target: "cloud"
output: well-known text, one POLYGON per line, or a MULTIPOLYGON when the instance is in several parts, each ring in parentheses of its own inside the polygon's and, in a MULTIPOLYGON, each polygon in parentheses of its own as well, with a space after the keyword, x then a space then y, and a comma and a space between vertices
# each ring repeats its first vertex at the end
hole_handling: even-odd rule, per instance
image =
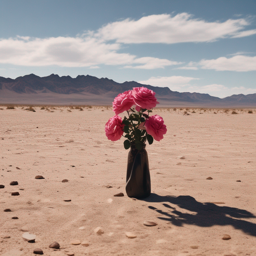
POLYGON ((127 53, 120 53, 117 51, 121 49, 121 45, 117 43, 106 43, 96 38, 92 37, 54 37, 42 39, 40 38, 19 37, 15 38, 5 39, 0 40, 0 63, 24 66, 46 66, 55 65, 65 67, 87 67, 96 68, 100 65, 125 65, 130 68, 149 69, 163 68, 170 65, 176 65, 179 63, 170 60, 150 57, 137 58, 137 56, 127 53))
POLYGON ((114 40, 119 43, 131 44, 150 43, 159 43, 170 44, 186 42, 210 42, 221 38, 234 37, 242 37, 256 34, 256 30, 241 31, 251 23, 245 19, 229 19, 223 22, 218 21, 210 22, 200 19, 196 19, 187 13, 181 13, 174 16, 167 14, 152 15, 143 17, 138 20, 127 19, 107 24, 98 30, 94 35, 106 41, 110 40, 114 40))
POLYGON ((230 58, 222 57, 216 59, 208 60, 202 60, 198 63, 201 67, 203 69, 213 69, 219 71, 235 71, 239 72, 256 71, 256 56, 253 57, 241 55, 240 55, 235 56, 230 58))

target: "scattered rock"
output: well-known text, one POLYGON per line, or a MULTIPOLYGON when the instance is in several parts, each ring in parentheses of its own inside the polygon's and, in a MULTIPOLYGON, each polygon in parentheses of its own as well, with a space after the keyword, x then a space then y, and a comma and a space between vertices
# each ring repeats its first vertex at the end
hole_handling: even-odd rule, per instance
POLYGON ((148 226, 156 226, 157 224, 157 223, 150 221, 145 221, 144 220, 143 225, 148 226))
POLYGON ((20 195, 19 192, 12 192, 11 194, 12 196, 16 196, 20 195))
POLYGON ((0 185, 0 189, 5 188, 5 186, 4 185, 0 185))
POLYGON ((210 177, 205 178, 208 180, 212 180, 214 178, 210 177))
POLYGON ((29 230, 27 226, 23 226, 23 227, 19 229, 20 231, 24 232, 28 232, 28 230, 29 230))
POLYGON ((28 233, 29 232, 25 232, 24 234, 23 232, 22 238, 25 240, 29 242, 35 242, 36 236, 36 235, 28 233))
POLYGON ((11 218, 13 219, 19 219, 19 218, 15 216, 13 217, 11 218))
POLYGON ((36 254, 43 255, 44 254, 42 249, 38 248, 34 249, 33 253, 36 254))
POLYGON ((236 182, 241 182, 241 180, 236 180, 236 182))
POLYGON ((224 234, 224 237, 223 235, 222 240, 230 240, 231 239, 230 235, 226 234, 224 234))
POLYGON ((121 192, 114 195, 116 197, 123 197, 125 195, 121 192))
POLYGON ((84 241, 80 244, 86 247, 88 247, 90 245, 88 241, 84 241))
POLYGON ((190 246, 190 248, 194 249, 198 249, 198 246, 190 246))
POLYGON ((59 243, 55 242, 54 242, 48 246, 50 247, 48 248, 60 249, 60 247, 59 243))
POLYGON ((73 256, 76 255, 72 252, 67 252, 66 254, 69 256, 73 256))
POLYGON ((34 179, 45 179, 42 175, 38 175, 34 177, 36 178, 34 179))
POLYGON ((12 237, 8 235, 6 236, 1 237, 4 239, 8 239, 12 237))
POLYGON ((112 186, 111 185, 107 185, 106 188, 112 188, 112 186))
POLYGON ((65 202, 71 202, 71 199, 67 199, 65 200, 63 201, 65 202))
POLYGON ((185 159, 185 156, 180 156, 179 159, 185 159))
POLYGON ((4 212, 11 212, 11 209, 5 209, 4 212))
POLYGON ((71 167, 75 167, 75 165, 71 165, 71 167))
POLYGON ((17 166, 16 169, 20 170, 19 166, 18 168, 17 166))
POLYGON ((9 184, 13 186, 15 185, 18 185, 18 181, 13 181, 9 184))
POLYGON ((69 181, 68 179, 63 179, 62 182, 65 183, 69 181))
POLYGON ((131 239, 138 237, 133 233, 131 232, 127 232, 125 233, 126 237, 127 237, 131 239))
POLYGON ((94 231, 97 235, 101 235, 105 233, 104 232, 102 228, 100 227, 98 227, 94 229, 94 231))
POLYGON ((80 245, 81 244, 80 240, 72 240, 70 244, 75 245, 80 245))

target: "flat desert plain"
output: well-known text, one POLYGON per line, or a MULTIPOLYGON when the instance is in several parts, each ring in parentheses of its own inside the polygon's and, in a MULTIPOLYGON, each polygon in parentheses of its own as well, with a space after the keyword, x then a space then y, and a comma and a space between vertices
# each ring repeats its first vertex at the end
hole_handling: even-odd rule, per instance
POLYGON ((149 256, 230 255, 252 256, 256 254, 256 111, 237 109, 233 115, 232 110, 210 109, 156 109, 152 112, 163 117, 168 130, 163 140, 146 146, 149 158, 151 178, 152 195, 144 200, 137 200, 127 197, 125 190, 125 182, 128 151, 123 148, 123 138, 115 142, 107 140, 104 131, 105 122, 114 114, 110 107, 82 107, 82 109, 71 107, 34 107, 36 112, 26 110, 20 106, 10 110, 3 106, 0 111, 1 124, 0 129, 0 196, 0 255, 5 256, 35 255, 34 250, 38 248, 46 255, 105 255, 142 255, 149 256), (34 242, 28 242, 22 237, 26 232, 36 236, 34 242), (55 241, 59 243, 60 249, 48 248, 55 241), (156 222, 156 226, 144 226, 145 221, 156 222), (113 196, 119 193, 124 193, 123 197, 113 196), (34 179, 39 174, 45 179, 34 179), (19 185, 9 185, 15 180, 19 185), (19 191, 19 195, 11 195, 19 191))

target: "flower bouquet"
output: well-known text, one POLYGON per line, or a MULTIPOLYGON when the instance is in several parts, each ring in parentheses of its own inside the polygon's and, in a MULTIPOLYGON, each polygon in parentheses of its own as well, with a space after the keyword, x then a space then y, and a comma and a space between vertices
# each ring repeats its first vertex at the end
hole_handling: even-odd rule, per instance
POLYGON ((155 96, 155 92, 144 87, 138 87, 120 94, 113 100, 113 109, 116 115, 109 119, 105 126, 105 132, 108 139, 112 141, 118 141, 122 136, 125 137, 124 144, 124 149, 130 149, 128 156, 128 161, 126 183, 126 191, 129 197, 133 197, 142 198, 150 195, 151 188, 150 187, 150 178, 147 152, 145 151, 146 140, 150 144, 152 144, 154 140, 160 141, 167 132, 166 126, 164 123, 163 118, 158 115, 150 116, 152 109, 159 103, 155 96), (128 114, 123 119, 117 115, 125 111, 128 114))

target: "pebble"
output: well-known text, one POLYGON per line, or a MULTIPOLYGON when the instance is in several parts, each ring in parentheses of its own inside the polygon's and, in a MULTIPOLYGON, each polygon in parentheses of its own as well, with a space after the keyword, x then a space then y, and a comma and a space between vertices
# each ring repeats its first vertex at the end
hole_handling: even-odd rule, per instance
POLYGON ((27 226, 22 226, 24 227, 20 228, 20 231, 27 232, 29 231, 27 230, 29 230, 27 226))
POLYGON ((4 212, 11 212, 11 209, 5 209, 4 212))
POLYGON ((241 182, 241 180, 236 180, 236 182, 241 182))
POLYGON ((123 197, 125 195, 121 192, 114 195, 116 197, 123 197))
POLYGON ((4 185, 0 185, 0 189, 2 188, 6 188, 5 187, 4 185))
POLYGON ((48 246, 50 247, 48 248, 60 249, 60 246, 58 242, 54 242, 48 246))
POLYGON ((210 177, 205 178, 208 180, 212 180, 214 178, 210 177))
POLYGON ((36 238, 36 235, 28 233, 29 232, 25 232, 24 234, 23 232, 22 238, 27 241, 30 242, 34 242, 36 238))
POLYGON ((134 233, 130 232, 127 232, 125 233, 126 237, 127 237, 132 239, 137 237, 134 233))
POLYGON ((15 185, 18 185, 18 181, 13 181, 9 184, 13 186, 15 185))
POLYGON ((185 159, 185 156, 180 156, 179 159, 185 159))
POLYGON ((67 252, 66 254, 69 256, 73 256, 76 255, 72 252, 67 252))
POLYGON ((10 236, 6 235, 8 236, 4 236, 1 238, 5 239, 8 239, 12 237, 10 236))
POLYGON ((143 225, 148 226, 156 226, 157 224, 157 223, 150 221, 145 221, 144 220, 143 225))
POLYGON ((226 234, 224 234, 224 237, 223 235, 222 240, 230 240, 231 239, 230 235, 226 234))
POLYGON ((198 246, 189 246, 193 249, 198 249, 198 246))
POLYGON ((111 185, 107 185, 106 188, 112 188, 112 186, 111 185))
POLYGON ((79 240, 72 240, 70 244, 75 245, 80 245, 81 243, 81 241, 79 240))
POLYGON ((79 227, 79 230, 84 230, 85 228, 86 227, 83 226, 79 227))
POLYGON ((12 196, 16 196, 20 195, 19 192, 12 192, 11 194, 12 196))
POLYGON ((13 219, 19 219, 19 218, 15 216, 13 217, 11 218, 13 219))
POLYGON ((94 229, 94 231, 97 235, 101 235, 105 233, 104 232, 102 228, 100 227, 98 227, 94 229))
POLYGON ((19 166, 18 168, 17 166, 16 169, 20 170, 19 166))
POLYGON ((86 247, 88 247, 90 245, 88 241, 84 241, 80 244, 86 247))
POLYGON ((34 177, 36 178, 34 179, 45 179, 42 175, 38 175, 34 177))
POLYGON ((64 202, 71 202, 71 199, 65 199, 64 202))
POLYGON ((69 181, 68 179, 63 179, 62 182, 65 183, 69 181))
POLYGON ((44 254, 42 250, 43 249, 37 248, 35 249, 34 249, 33 253, 36 254, 40 254, 40 255, 44 254))

